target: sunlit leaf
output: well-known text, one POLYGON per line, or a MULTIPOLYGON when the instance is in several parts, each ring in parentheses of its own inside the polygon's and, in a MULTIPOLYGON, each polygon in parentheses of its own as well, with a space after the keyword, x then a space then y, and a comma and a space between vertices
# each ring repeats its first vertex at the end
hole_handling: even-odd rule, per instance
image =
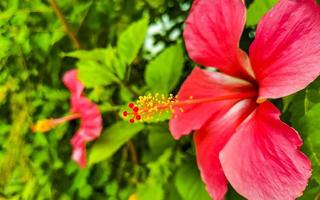
MULTIPOLYGON (((115 49, 110 46, 107 48, 100 48, 89 50, 78 50, 71 52, 62 54, 63 56, 68 57, 78 58, 80 60, 77 65, 83 65, 83 63, 90 63, 100 67, 93 70, 97 70, 102 71, 104 72, 100 76, 107 74, 106 73, 110 74, 113 78, 114 79, 118 77, 117 79, 123 79, 125 74, 125 68, 123 68, 123 64, 119 59, 116 54, 116 49, 115 49)), ((87 82, 86 86, 105 85, 107 84, 103 83, 100 83, 100 85, 98 80, 97 82, 99 83, 93 83, 91 84, 87 82)), ((89 70, 91 69, 84 68, 79 69, 82 70, 89 70)), ((111 77, 107 76, 106 78, 107 80, 111 77)))
POLYGON ((98 48, 99 49, 85 50, 78 50, 66 53, 61 54, 66 57, 72 57, 77 58, 81 60, 88 60, 99 61, 103 61, 108 58, 108 49, 98 48))
POLYGON ((120 59, 123 64, 124 65, 122 65, 117 66, 123 68, 118 70, 124 74, 126 70, 127 65, 132 63, 138 54, 139 51, 144 41, 148 26, 149 18, 145 17, 140 20, 130 25, 119 37, 117 44, 117 49, 120 59))
POLYGON ((247 22, 246 22, 248 26, 252 26, 256 25, 264 14, 275 5, 278 1, 279 0, 254 0, 254 1, 249 7, 247 13, 247 22))
POLYGON ((152 91, 166 94, 170 92, 174 88, 178 82, 182 72, 184 62, 184 58, 183 49, 181 43, 178 43, 172 46, 171 46, 166 49, 158 56, 148 64, 145 75, 145 79, 147 84, 152 91))
POLYGON ((11 44, 12 45, 11 41, 7 38, 3 37, 0 36, 0 50, 1 48, 0 55, 0 60, 4 57, 6 56, 10 49, 11 44))
POLYGON ((115 75, 111 72, 110 68, 106 67, 106 66, 101 64, 98 62, 88 60, 88 61, 83 60, 83 61, 78 62, 77 66, 79 70, 78 78, 81 80, 86 87, 91 87, 103 85, 108 85, 112 83, 117 81, 117 79, 115 75))
POLYGON ((309 152, 309 156, 312 162, 313 169, 312 178, 315 179, 320 185, 320 155, 319 151, 320 147, 320 105, 319 103, 316 105, 307 112, 304 118, 302 118, 302 134, 306 137, 304 145, 308 148, 309 152))
POLYGON ((139 185, 138 190, 138 199, 143 200, 151 200, 149 199, 156 200, 163 200, 164 198, 164 190, 160 184, 154 179, 150 179, 144 184, 139 185))

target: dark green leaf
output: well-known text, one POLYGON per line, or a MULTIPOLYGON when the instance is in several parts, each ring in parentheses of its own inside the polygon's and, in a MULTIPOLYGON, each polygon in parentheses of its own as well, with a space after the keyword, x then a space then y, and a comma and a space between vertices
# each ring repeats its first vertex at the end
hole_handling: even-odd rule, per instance
POLYGON ((138 123, 132 124, 129 123, 125 121, 119 121, 104 131, 99 139, 95 142, 90 151, 89 156, 89 163, 91 164, 99 162, 104 160, 111 156, 125 143, 132 137, 143 129, 143 125, 138 123))
POLYGON ((149 5, 154 8, 156 8, 160 6, 164 3, 164 0, 146 0, 149 5))
POLYGON ((160 157, 155 162, 149 163, 148 168, 150 169, 150 173, 148 178, 147 179, 144 183, 138 185, 138 191, 137 195, 139 200, 149 200, 151 199, 156 200, 160 200, 164 199, 165 192, 163 186, 168 180, 172 172, 170 169, 171 165, 170 164, 170 159, 172 155, 172 150, 170 149, 166 149, 160 157))
POLYGON ((167 126, 163 126, 165 125, 163 124, 159 125, 154 125, 149 127, 148 142, 151 150, 153 154, 158 155, 166 149, 174 145, 175 141, 173 140, 172 136, 169 131, 167 126))
POLYGON ((175 182, 175 184, 179 193, 183 199, 184 200, 196 200, 194 199, 201 200, 210 200, 210 198, 206 190, 205 189, 204 184, 201 180, 199 173, 199 171, 194 163, 196 162, 194 161, 189 161, 191 162, 184 163, 178 171, 176 175, 175 182))

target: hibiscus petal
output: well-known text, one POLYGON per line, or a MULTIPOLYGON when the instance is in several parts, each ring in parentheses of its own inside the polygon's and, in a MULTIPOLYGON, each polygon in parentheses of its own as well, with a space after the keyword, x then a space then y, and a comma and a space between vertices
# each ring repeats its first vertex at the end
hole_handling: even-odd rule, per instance
POLYGON ((320 71, 320 8, 314 0, 281 0, 276 6, 264 16, 258 26, 255 39, 250 49, 250 60, 260 87, 259 98, 279 98, 293 93, 304 88, 318 76, 320 71))
POLYGON ((75 112, 80 113, 80 127, 78 133, 78 134, 83 135, 82 136, 86 142, 92 141, 93 140, 100 136, 102 128, 102 119, 101 114, 97 105, 88 100, 87 98, 83 97, 79 97, 76 101, 74 101, 75 105, 72 106, 75 108, 75 112))
MULTIPOLYGON (((249 91, 253 91, 252 85, 248 82, 217 72, 213 72, 205 70, 201 70, 200 68, 195 68, 183 84, 178 94, 178 100, 181 102, 185 100, 190 100, 191 96, 193 100, 199 99, 219 97, 230 95, 240 95, 244 92, 249 91)), ((213 115, 226 112, 231 107, 242 98, 237 99, 205 103, 201 103, 181 106, 183 112, 178 111, 181 109, 176 108, 174 115, 170 121, 170 131, 175 139, 179 139, 183 135, 190 133, 191 131, 200 129, 205 122, 213 115)))
POLYGON ((71 93, 71 97, 72 96, 80 97, 83 91, 84 87, 84 86, 77 78, 77 70, 70 70, 66 72, 63 77, 63 81, 64 85, 68 88, 71 93))
POLYGON ((64 84, 68 88, 71 93, 71 113, 80 113, 80 127, 76 134, 73 137, 71 141, 73 151, 72 154, 72 158, 82 167, 86 167, 86 143, 91 141, 95 139, 100 136, 102 129, 102 119, 101 114, 97 105, 92 102, 82 95, 83 90, 84 86, 77 78, 77 70, 70 70, 64 74, 63 79, 64 84))
POLYGON ((248 61, 246 53, 245 53, 239 49, 239 41, 244 27, 246 15, 246 9, 242 0, 231 0, 227 1, 223 0, 199 0, 194 2, 188 18, 186 21, 186 26, 183 34, 185 39, 186 47, 190 57, 196 62, 204 66, 216 67, 227 74, 245 77, 252 71, 248 61))
POLYGON ((223 170, 228 180, 236 191, 248 199, 271 200, 295 199, 296 197, 301 196, 311 174, 311 164, 307 157, 299 150, 302 142, 297 132, 292 128, 279 120, 280 111, 268 101, 259 106, 255 112, 241 125, 237 131, 231 138, 220 153, 220 159, 223 170))
POLYGON ((72 147, 72 159, 79 164, 80 167, 85 168, 86 164, 86 144, 81 134, 76 133, 72 139, 71 141, 72 147))
POLYGON ((72 153, 72 157, 83 169, 86 165, 86 143, 91 141, 95 139, 100 136, 102 129, 102 118, 98 106, 83 96, 78 97, 74 97, 71 102, 72 102, 73 112, 80 114, 80 127, 76 133, 73 137, 71 141, 73 151, 72 153))
POLYGON ((227 181, 223 172, 219 159, 219 154, 221 150, 227 142, 232 135, 234 134, 236 129, 245 118, 255 109, 256 105, 255 100, 248 99, 241 101, 236 104, 229 110, 225 113, 220 113, 220 115, 217 115, 210 119, 207 125, 203 128, 195 133, 194 138, 196 148, 197 160, 203 181, 206 183, 206 187, 211 197, 216 200, 222 200, 227 190, 227 181))

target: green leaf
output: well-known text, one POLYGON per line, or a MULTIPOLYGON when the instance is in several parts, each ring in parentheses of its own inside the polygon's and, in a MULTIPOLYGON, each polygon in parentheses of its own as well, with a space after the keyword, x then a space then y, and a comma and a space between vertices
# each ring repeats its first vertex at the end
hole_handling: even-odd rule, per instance
POLYGON ((44 33, 39 33, 35 35, 34 34, 34 39, 35 43, 39 46, 40 49, 46 52, 48 52, 50 47, 51 47, 52 43, 52 39, 51 34, 47 32, 42 32, 44 33))
POLYGON ((121 71, 122 71, 123 74, 126 70, 127 65, 132 63, 137 56, 140 49, 144 41, 148 27, 149 19, 148 17, 144 17, 138 21, 131 24, 119 37, 117 43, 117 50, 121 61, 122 61, 123 65, 119 65, 118 67, 122 67, 121 71))
POLYGON ((143 129, 143 125, 139 123, 131 124, 125 121, 121 121, 114 124, 106 130, 105 130, 101 136, 93 145, 89 154, 89 163, 91 164, 99 162, 104 160, 108 158, 114 154, 118 149, 132 137, 143 129))
POLYGON ((103 61, 106 59, 108 59, 108 51, 111 51, 108 49, 96 48, 98 49, 86 50, 79 50, 66 53, 63 53, 62 56, 66 57, 70 57, 77 58, 81 60, 88 60, 99 61, 103 61))
POLYGON ((6 56, 10 50, 11 47, 12 49, 12 43, 8 38, 2 37, 0 34, 0 50, 1 48, 0 55, 0 60, 5 57, 6 57, 6 56))
POLYGON ((170 92, 174 88, 178 82, 181 75, 184 64, 184 56, 183 49, 181 43, 178 43, 172 46, 171 46, 166 49, 158 56, 148 64, 145 75, 145 79, 147 84, 152 91, 166 94, 170 92))
POLYGON ((175 142, 170 133, 168 129, 167 121, 163 123, 149 125, 147 126, 148 132, 148 143, 150 150, 148 151, 143 154, 143 162, 147 163, 153 161, 159 157, 166 149, 172 148, 175 146, 175 142))
POLYGON ((305 115, 306 108, 305 107, 305 91, 300 91, 294 95, 293 99, 290 104, 288 110, 291 114, 290 118, 290 122, 292 125, 294 127, 299 130, 300 130, 300 123, 301 117, 305 115))
POLYGON ((171 166, 172 168, 172 164, 170 160, 172 156, 172 150, 169 148, 164 151, 163 152, 161 156, 154 162, 148 164, 148 167, 150 171, 149 175, 147 179, 144 183, 139 184, 138 187, 137 195, 139 200, 151 200, 149 199, 158 200, 163 200, 165 195, 164 184, 168 183, 168 180, 172 173, 171 166))
POLYGON ((305 145, 308 149, 309 150, 308 154, 311 160, 313 169, 312 178, 315 179, 320 185, 320 154, 318 150, 319 150, 320 146, 320 103, 318 103, 310 109, 302 119, 301 122, 302 130, 302 134, 306 137, 305 141, 305 145))
POLYGON ((163 124, 159 124, 161 125, 154 125, 149 127, 148 142, 150 149, 154 156, 155 155, 159 155, 166 149, 173 146, 175 142, 170 133, 168 129, 168 127, 163 124))
POLYGON ((138 199, 141 200, 151 200, 149 199, 156 200, 163 200, 164 198, 164 190, 162 186, 154 179, 147 179, 149 180, 145 183, 138 186, 138 199))
POLYGON ((153 8, 157 8, 164 4, 164 0, 146 0, 147 3, 153 8))
MULTIPOLYGON (((306 110, 310 110, 313 106, 320 102, 320 98, 319 87, 315 88, 317 87, 310 87, 305 90, 306 95, 305 98, 305 108, 306 110)), ((311 85, 314 86, 314 85, 315 84, 311 85)))
POLYGON ((320 194, 318 194, 319 190, 319 184, 316 182, 312 180, 310 180, 307 187, 303 193, 303 196, 299 197, 298 200, 305 200, 318 199, 316 198, 315 197, 320 194))
POLYGON ((256 25, 264 14, 275 5, 278 1, 279 0, 256 0, 249 6, 247 14, 247 26, 252 26, 256 25))
POLYGON ((295 94, 290 95, 285 97, 284 96, 282 100, 283 102, 283 112, 285 112, 289 107, 295 96, 295 94))
POLYGON ((118 81, 118 80, 115 75, 111 72, 111 70, 104 65, 103 65, 98 62, 97 62, 90 60, 84 61, 86 60, 83 60, 78 62, 77 67, 78 65, 79 72, 78 77, 86 87, 93 87, 103 85, 108 85, 118 81))
MULTIPOLYGON (((316 137, 320 139, 320 103, 319 103, 316 105, 306 113, 306 115, 303 119, 303 132, 309 137, 316 137)), ((313 142, 316 142, 320 144, 320 140, 317 140, 313 142)))
MULTIPOLYGON (((95 63, 101 67, 98 68, 103 68, 103 69, 108 71, 108 73, 112 75, 113 79, 117 79, 115 77, 116 74, 120 79, 124 79, 125 73, 126 72, 122 62, 121 61, 117 56, 116 53, 116 49, 115 49, 110 46, 108 48, 102 49, 104 48, 100 48, 89 50, 79 50, 67 53, 64 53, 63 56, 68 57, 78 58, 80 60, 78 63, 82 64, 82 62, 87 62, 92 61, 92 63, 95 63)), ((97 83, 93 85, 88 84, 91 86, 98 85, 107 85, 103 83, 102 84, 97 83)), ((103 75, 107 72, 105 72, 101 75, 103 75)))
POLYGON ((189 161, 191 162, 187 162, 181 166, 181 167, 178 171, 175 178, 175 184, 177 189, 183 200, 196 200, 194 199, 201 200, 209 200, 211 199, 205 189, 204 184, 201 180, 199 173, 199 171, 194 163, 196 162, 194 161, 189 161))

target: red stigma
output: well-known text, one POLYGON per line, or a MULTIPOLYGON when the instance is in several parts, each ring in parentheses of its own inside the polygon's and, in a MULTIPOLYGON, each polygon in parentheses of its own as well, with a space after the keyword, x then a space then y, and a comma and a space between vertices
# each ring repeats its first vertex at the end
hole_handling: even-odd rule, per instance
POLYGON ((139 110, 139 108, 138 107, 134 107, 133 110, 134 112, 138 112, 139 110))
POLYGON ((136 115, 136 120, 141 120, 141 115, 136 115))
POLYGON ((161 116, 163 113, 168 112, 172 112, 175 110, 172 108, 178 104, 177 96, 174 96, 171 94, 168 96, 162 94, 156 93, 155 95, 149 94, 145 96, 140 96, 138 100, 136 102, 132 102, 128 103, 129 112, 123 112, 123 116, 126 117, 126 116, 130 116, 129 121, 130 123, 134 123, 136 121, 144 121, 157 117, 161 116))
POLYGON ((130 124, 131 123, 134 123, 136 119, 137 120, 141 120, 142 118, 141 114, 139 112, 139 107, 137 106, 132 102, 131 101, 128 105, 128 107, 132 110, 128 112, 129 111, 125 111, 122 113, 123 117, 128 117, 126 116, 132 115, 131 119, 129 119, 130 124))

